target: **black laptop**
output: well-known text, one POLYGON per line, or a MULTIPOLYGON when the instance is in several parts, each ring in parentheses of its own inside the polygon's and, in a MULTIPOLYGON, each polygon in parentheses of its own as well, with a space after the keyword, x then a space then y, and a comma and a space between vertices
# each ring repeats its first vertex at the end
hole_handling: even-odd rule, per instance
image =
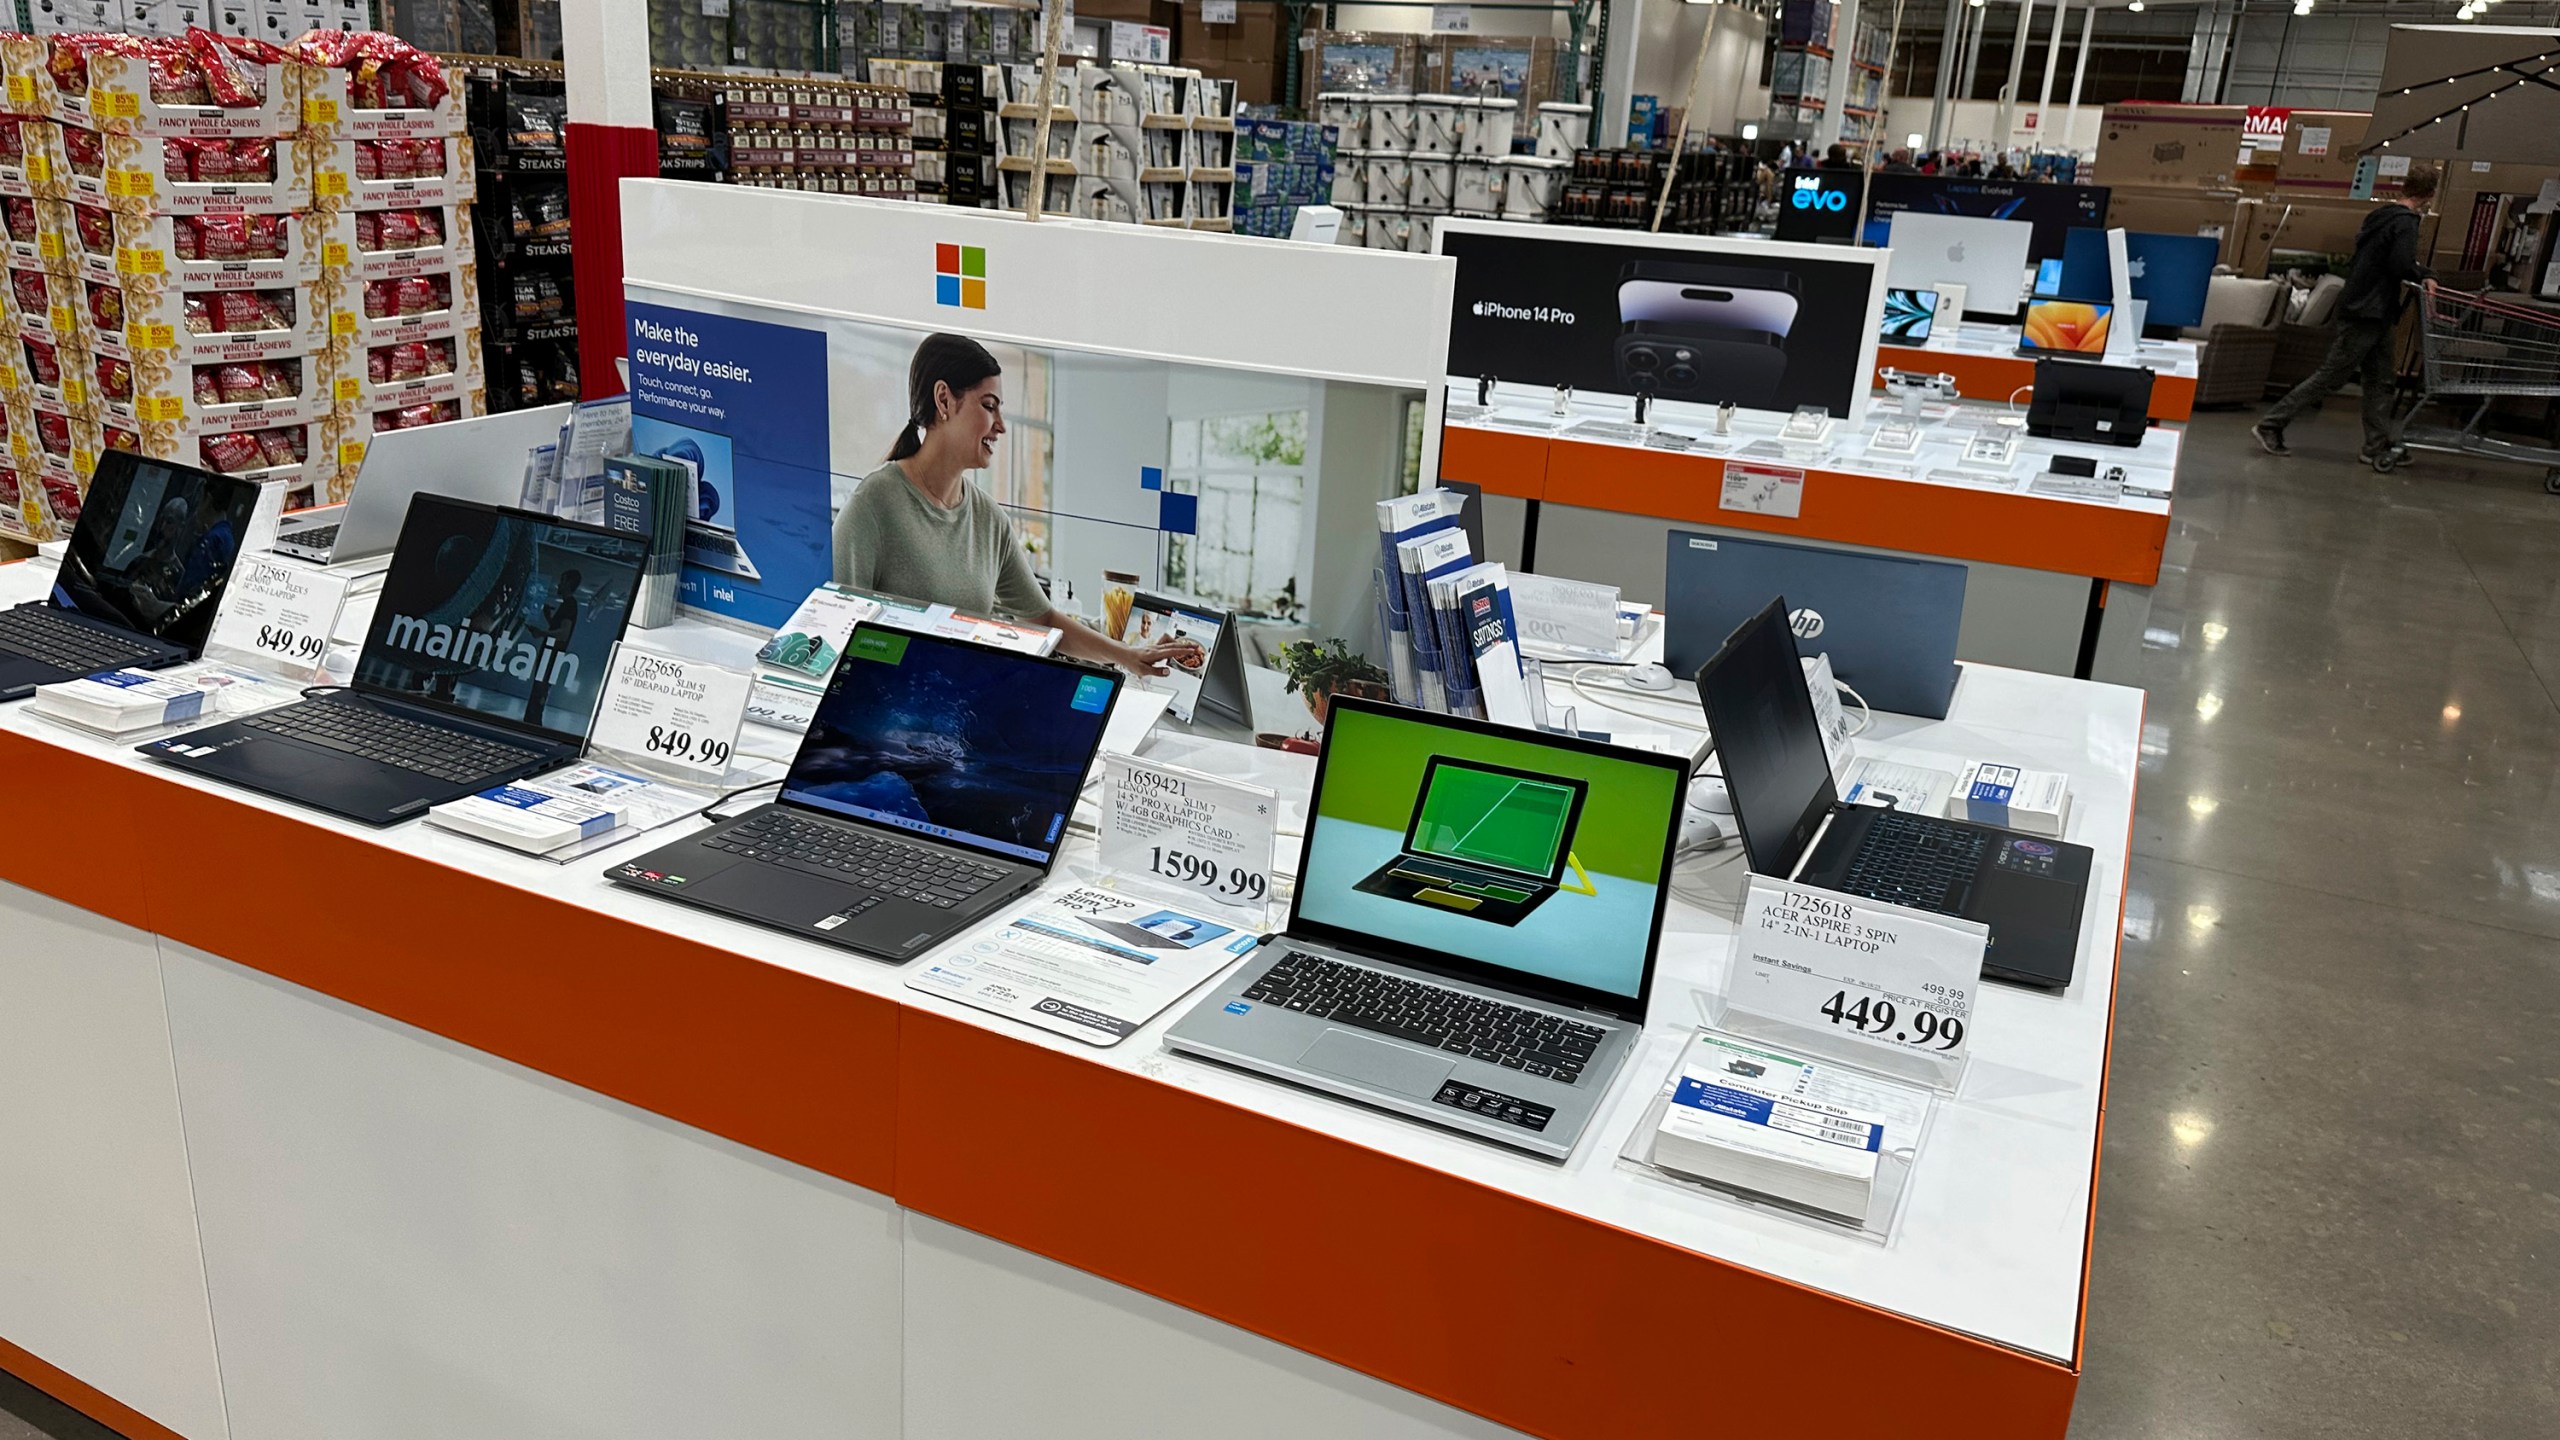
POLYGON ((2093 854, 2087 847, 1973 823, 1840 801, 1787 619, 1787 603, 1780 597, 1736 629, 1698 675, 1699 690, 1750 868, 1756 873, 1984 923, 1991 933, 1983 973, 1991 978, 2047 989, 2066 988, 2073 978, 2093 854))
POLYGON ((259 500, 258 483, 116 451, 102 453, 49 597, 0 612, 0 701, 24 698, 38 686, 123 668, 159 669, 192 660, 201 653, 259 500))
POLYGON ((396 824, 438 804, 567 764, 582 749, 614 647, 625 633, 645 560, 646 538, 529 512, 421 493, 411 503, 349 688, 139 747, 155 760, 370 825, 396 824))
POLYGON ((777 800, 606 872, 620 884, 882 959, 908 960, 1039 884, 1054 863, 1122 679, 1073 662, 867 624, 850 635, 777 800))

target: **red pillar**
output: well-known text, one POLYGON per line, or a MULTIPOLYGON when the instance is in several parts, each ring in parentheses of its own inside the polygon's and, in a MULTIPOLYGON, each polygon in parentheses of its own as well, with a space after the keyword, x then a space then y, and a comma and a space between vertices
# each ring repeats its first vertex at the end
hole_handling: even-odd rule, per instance
POLYGON ((621 394, 626 388, 615 362, 627 353, 623 284, 623 259, 619 190, 622 177, 655 177, 659 174, 657 136, 654 129, 572 121, 564 128, 571 223, 573 273, 579 322, 579 352, 582 398, 593 399, 621 394))

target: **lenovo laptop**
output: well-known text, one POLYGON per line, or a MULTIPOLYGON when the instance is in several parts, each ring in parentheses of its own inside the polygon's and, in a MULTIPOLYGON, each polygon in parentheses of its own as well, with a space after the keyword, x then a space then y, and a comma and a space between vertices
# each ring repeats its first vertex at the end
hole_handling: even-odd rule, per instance
POLYGON ((414 495, 434 494, 491 505, 514 506, 522 498, 527 453, 555 440, 573 407, 561 404, 379 433, 369 439, 354 489, 345 505, 319 508, 284 517, 273 548, 280 553, 321 564, 346 565, 388 557, 398 540, 414 495))
POLYGON ((1787 602, 1780 597, 1738 628, 1699 674, 1699 690, 1752 872, 1984 923, 1991 933, 1983 973, 1991 978, 2058 991, 2072 980, 2093 856, 2087 847, 1972 823, 1840 801, 1787 621, 1787 602))
POLYGON ((1570 1156, 1643 1029, 1688 774, 1683 759, 1338 696, 1330 707, 1289 924, 1169 1030, 1168 1047, 1299 1084, 1558 1161, 1570 1156), (1524 862, 1557 843, 1568 879, 1548 889, 1541 903, 1455 903, 1372 887, 1380 871, 1411 862, 1417 813, 1463 837, 1470 864, 1514 885, 1524 862))
POLYGON ((1664 662, 1675 676, 1691 679, 1714 654, 1723 640, 1764 605, 1769 596, 1784 592, 1795 607, 1787 618, 1803 652, 1828 653, 1835 677, 1853 688, 1873 709, 1934 719, 1946 716, 1960 672, 1955 659, 1969 571, 1963 564, 1673 529, 1667 537, 1664 662))
POLYGON ((160 669, 194 659, 201 653, 260 496, 259 483, 117 451, 105 451, 100 457, 49 597, 0 612, 0 701, 23 698, 41 686, 122 668, 160 669))
POLYGON ((1125 642, 1141 648, 1170 639, 1191 639, 1202 647, 1202 661, 1197 667, 1169 666, 1166 677, 1139 677, 1134 683, 1143 688, 1168 692, 1172 697, 1168 709, 1179 721, 1190 724, 1201 706, 1249 725, 1250 711, 1231 611, 1195 602, 1140 591, 1132 601, 1125 642))
POLYGON ((580 754, 614 649, 626 630, 646 555, 647 539, 553 517, 424 494, 414 497, 349 688, 142 746, 151 759, 367 824, 386 825, 417 816, 429 807, 561 766, 580 754))
POLYGON ((606 872, 616 883, 881 959, 909 960, 1038 885, 1054 863, 1122 681, 1118 673, 955 639, 862 624, 852 632, 776 800, 606 872))

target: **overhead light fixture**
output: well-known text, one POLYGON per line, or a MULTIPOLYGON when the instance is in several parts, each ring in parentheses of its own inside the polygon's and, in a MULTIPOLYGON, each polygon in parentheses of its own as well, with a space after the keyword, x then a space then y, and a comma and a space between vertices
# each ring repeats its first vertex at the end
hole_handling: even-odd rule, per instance
POLYGON ((1756 141, 1759 133, 1759 126, 1755 123, 1748 123, 1742 126, 1741 135, 1746 142, 1756 141))
POLYGON ((2130 0, 2128 8, 2131 13, 2141 13, 2145 9, 2144 0, 2130 0))

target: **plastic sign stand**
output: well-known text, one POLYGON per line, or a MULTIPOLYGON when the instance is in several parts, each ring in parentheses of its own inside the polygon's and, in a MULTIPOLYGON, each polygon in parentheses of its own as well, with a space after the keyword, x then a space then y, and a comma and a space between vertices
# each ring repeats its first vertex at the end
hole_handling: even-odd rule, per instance
POLYGON ((1982 924, 1753 874, 1746 883, 1725 988, 1707 1006, 1716 1027, 1952 1093, 1960 1086, 1970 1055, 1970 1032, 1989 929, 1982 924))

